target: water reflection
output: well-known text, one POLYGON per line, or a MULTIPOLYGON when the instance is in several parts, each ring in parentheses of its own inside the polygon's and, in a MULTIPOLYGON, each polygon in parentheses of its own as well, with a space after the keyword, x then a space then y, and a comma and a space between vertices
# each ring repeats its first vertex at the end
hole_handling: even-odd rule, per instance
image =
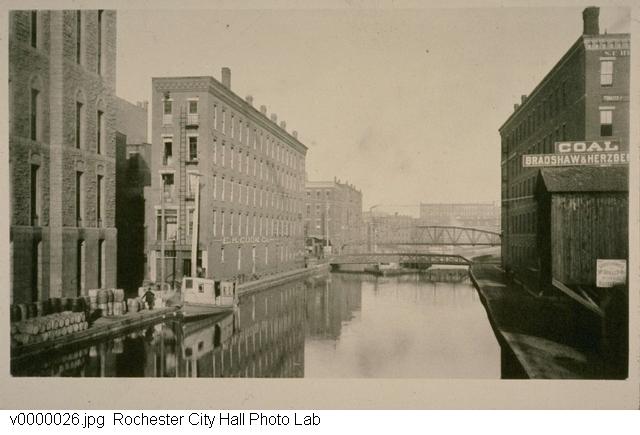
POLYGON ((287 284, 241 297, 238 309, 234 313, 185 323, 173 320, 143 328, 114 339, 89 344, 81 348, 13 364, 12 373, 19 376, 139 377, 363 377, 499 378, 500 372, 500 352, 477 295, 464 271, 434 271, 429 274, 392 277, 374 277, 365 275, 335 274, 287 284))

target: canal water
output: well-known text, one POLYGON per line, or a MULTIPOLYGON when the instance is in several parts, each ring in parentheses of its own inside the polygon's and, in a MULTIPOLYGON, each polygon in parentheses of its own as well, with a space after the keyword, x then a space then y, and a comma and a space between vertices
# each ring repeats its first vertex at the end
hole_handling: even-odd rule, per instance
POLYGON ((176 320, 169 320, 107 340, 13 364, 12 373, 18 376, 134 377, 296 377, 321 378, 500 378, 500 349, 479 298, 464 269, 435 269, 427 274, 380 277, 358 274, 332 274, 290 283, 243 296, 235 313, 186 323, 176 320))

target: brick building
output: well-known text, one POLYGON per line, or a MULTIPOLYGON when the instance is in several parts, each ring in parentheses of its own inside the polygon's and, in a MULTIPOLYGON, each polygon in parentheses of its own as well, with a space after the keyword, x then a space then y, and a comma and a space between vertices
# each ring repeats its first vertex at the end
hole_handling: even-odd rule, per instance
POLYGON ((117 286, 124 289, 130 294, 137 294, 137 288, 143 284, 144 277, 145 237, 145 221, 144 188, 151 185, 151 144, 147 143, 147 125, 148 105, 146 101, 133 104, 116 96, 116 226, 118 231, 117 274, 117 286))
POLYGON ((614 140, 628 149, 629 139, 629 99, 630 45, 629 34, 600 34, 598 8, 586 8, 583 13, 584 32, 529 95, 522 95, 521 101, 499 130, 501 136, 502 212, 502 253, 503 265, 523 278, 536 278, 540 271, 541 249, 536 242, 538 227, 538 205, 534 196, 539 168, 523 166, 522 154, 542 154, 554 152, 554 144, 559 141, 591 141, 614 140))
POLYGON ((421 224, 427 225, 446 226, 457 226, 498 230, 500 227, 500 207, 494 203, 444 203, 438 204, 420 203, 420 218, 421 224))
POLYGON ((305 237, 322 240, 327 246, 331 246, 334 253, 340 253, 344 246, 362 243, 361 237, 363 224, 362 211, 362 193, 349 183, 341 183, 338 179, 333 181, 306 181, 305 215, 304 213, 305 237))
POLYGON ((199 183, 199 205, 197 263, 203 276, 216 279, 249 278, 304 266, 304 245, 302 219, 306 147, 297 139, 297 132, 287 133, 285 122, 277 123, 277 115, 267 116, 266 107, 254 108, 251 95, 244 100, 230 90, 230 69, 222 68, 222 83, 211 77, 153 78, 151 187, 146 194, 147 261, 150 281, 163 281, 172 283, 191 273, 193 224, 196 214, 195 194, 199 183), (163 268, 161 260, 163 245, 165 251, 163 268))
POLYGON ((85 294, 88 288, 114 287, 116 283, 115 168, 115 118, 114 97, 116 70, 116 11, 83 10, 29 11, 11 11, 9 18, 9 98, 10 128, 9 139, 11 218, 10 242, 12 303, 18 303, 85 294))

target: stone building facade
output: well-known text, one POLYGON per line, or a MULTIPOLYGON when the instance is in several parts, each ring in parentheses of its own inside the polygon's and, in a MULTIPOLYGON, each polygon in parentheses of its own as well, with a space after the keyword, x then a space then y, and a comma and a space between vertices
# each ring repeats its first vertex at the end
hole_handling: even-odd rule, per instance
POLYGON ((231 91, 229 68, 223 68, 221 82, 211 77, 153 78, 151 187, 146 192, 147 262, 148 276, 151 281, 172 284, 191 273, 193 230, 197 229, 197 265, 200 274, 208 278, 245 280, 304 266, 304 246, 302 217, 306 147, 298 140, 296 131, 289 133, 284 122, 278 124, 276 114, 267 117, 266 107, 254 108, 251 95, 244 100, 231 91), (198 183, 200 191, 198 213, 196 213, 196 195, 198 183), (193 223, 199 213, 198 226, 193 223))
POLYGON ((522 156, 526 154, 545 154, 554 153, 554 144, 559 141, 594 141, 613 140, 628 149, 629 143, 629 103, 630 39, 629 34, 600 34, 599 29, 599 9, 591 7, 583 11, 583 33, 565 54, 529 95, 522 95, 520 104, 514 104, 514 111, 499 129, 501 138, 502 228, 502 257, 504 267, 513 271, 524 279, 537 279, 540 269, 540 248, 537 244, 538 218, 537 202, 534 196, 539 168, 524 166, 522 156))
POLYGON ((9 100, 10 126, 9 139, 11 218, 10 245, 12 302, 17 303, 84 294, 88 288, 114 287, 116 274, 115 186, 115 121, 114 98, 116 71, 116 11, 84 10, 29 11, 11 11, 9 15, 9 100))
POLYGON ((325 245, 332 247, 332 253, 340 253, 345 246, 354 245, 362 243, 362 229, 363 225, 362 206, 362 193, 349 183, 342 183, 335 179, 331 181, 307 181, 304 216, 305 228, 305 237, 324 241, 325 245))

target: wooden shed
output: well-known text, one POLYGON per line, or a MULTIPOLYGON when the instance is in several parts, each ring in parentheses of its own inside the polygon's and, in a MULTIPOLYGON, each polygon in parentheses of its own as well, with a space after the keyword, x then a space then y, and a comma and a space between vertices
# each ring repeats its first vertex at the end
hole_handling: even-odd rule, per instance
POLYGON ((539 171, 536 189, 536 196, 538 203, 538 223, 537 244, 540 257, 540 272, 543 286, 550 286, 553 280, 572 288, 582 287, 596 289, 596 265, 598 259, 615 259, 628 260, 628 167, 562 167, 560 168, 544 168, 539 171))

